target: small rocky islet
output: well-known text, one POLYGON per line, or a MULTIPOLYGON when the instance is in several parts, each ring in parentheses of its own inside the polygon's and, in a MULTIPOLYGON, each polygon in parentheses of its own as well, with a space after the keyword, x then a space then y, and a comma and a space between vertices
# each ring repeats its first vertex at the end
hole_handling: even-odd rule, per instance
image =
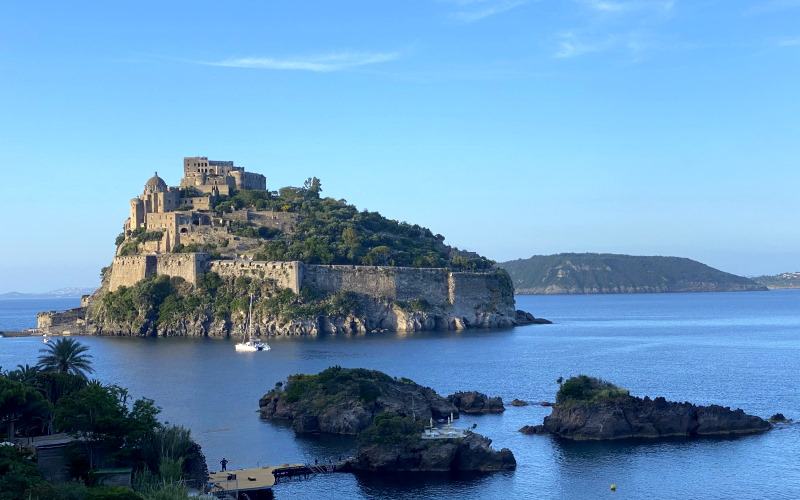
POLYGON ((372 472, 401 471, 405 472, 476 471, 508 470, 517 467, 512 451, 505 448, 499 451, 492 449, 490 439, 474 432, 456 430, 457 437, 423 439, 427 426, 437 421, 458 418, 461 406, 471 412, 489 413, 503 407, 500 398, 490 398, 480 393, 457 393, 447 398, 406 378, 394 378, 376 370, 350 369, 334 366, 314 375, 297 374, 288 377, 286 382, 280 382, 259 400, 261 418, 291 421, 296 433, 327 433, 357 435, 357 448, 353 457, 345 463, 342 470, 372 472))
POLYGON ((545 417, 541 425, 523 427, 520 431, 527 434, 549 434, 562 438, 579 441, 642 438, 647 439, 677 437, 726 436, 759 433, 769 430, 772 426, 769 422, 757 416, 749 415, 740 409, 733 410, 717 405, 701 406, 686 402, 682 403, 667 401, 663 396, 652 399, 648 397, 641 398, 630 395, 628 391, 598 378, 581 375, 568 379, 559 390, 551 415, 545 417))

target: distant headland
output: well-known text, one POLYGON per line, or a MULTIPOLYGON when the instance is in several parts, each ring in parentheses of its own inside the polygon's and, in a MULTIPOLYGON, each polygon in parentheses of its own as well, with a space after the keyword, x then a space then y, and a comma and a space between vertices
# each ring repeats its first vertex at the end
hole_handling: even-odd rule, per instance
POLYGON ((800 272, 789 272, 787 273, 783 273, 776 275, 767 275, 754 277, 753 280, 765 286, 770 289, 796 289, 800 288, 800 272))
POLYGON ((183 159, 183 177, 179 186, 169 186, 157 173, 145 183, 143 193, 129 202, 130 215, 116 239, 117 252, 110 266, 101 269, 102 285, 82 300, 81 307, 69 311, 39 313, 39 327, 46 333, 68 332, 101 335, 152 336, 242 336, 248 327, 255 336, 342 333, 507 327, 536 321, 531 314, 515 310, 514 289, 509 274, 481 255, 444 245, 444 237, 418 225, 387 219, 376 212, 360 211, 343 200, 321 197, 322 183, 315 177, 307 179, 302 187, 285 187, 273 192, 267 189, 266 176, 249 172, 230 161, 214 161, 202 156, 183 159))
POLYGON ((614 254, 580 253, 564 253, 544 256, 538 255, 529 258, 500 263, 500 267, 509 272, 517 294, 603 294, 626 293, 761 291, 767 290, 766 286, 753 280, 717 270, 699 262, 685 258, 653 256, 637 256, 614 254))

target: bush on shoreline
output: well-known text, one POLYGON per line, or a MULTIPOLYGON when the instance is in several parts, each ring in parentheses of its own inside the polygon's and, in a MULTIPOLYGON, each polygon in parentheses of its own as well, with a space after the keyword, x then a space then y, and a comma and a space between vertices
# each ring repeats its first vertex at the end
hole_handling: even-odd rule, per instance
POLYGON ((591 377, 584 375, 579 375, 576 377, 572 377, 562 384, 556 396, 556 404, 563 405, 591 403, 600 401, 629 396, 629 391, 625 389, 618 387, 611 383, 595 377, 591 377))

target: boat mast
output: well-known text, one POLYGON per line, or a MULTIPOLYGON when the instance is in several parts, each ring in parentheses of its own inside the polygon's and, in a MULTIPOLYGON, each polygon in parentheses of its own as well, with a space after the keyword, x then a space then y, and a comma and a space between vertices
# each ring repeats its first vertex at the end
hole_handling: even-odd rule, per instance
POLYGON ((250 342, 250 331, 252 320, 252 312, 253 298, 253 294, 250 294, 250 299, 248 315, 245 334, 245 343, 250 342))

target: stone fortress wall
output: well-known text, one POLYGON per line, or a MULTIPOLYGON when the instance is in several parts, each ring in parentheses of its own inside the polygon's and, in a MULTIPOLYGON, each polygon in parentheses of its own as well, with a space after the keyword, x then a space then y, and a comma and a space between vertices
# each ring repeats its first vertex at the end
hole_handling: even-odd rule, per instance
POLYGON ((423 297, 432 305, 442 305, 450 302, 448 287, 450 271, 446 269, 434 268, 415 268, 343 265, 307 265, 304 270, 303 285, 325 292, 345 291, 365 294, 372 297, 381 297, 393 300, 406 301, 423 297))
POLYGON ((216 273, 223 277, 237 277, 242 276, 254 278, 274 280, 279 287, 291 289, 294 293, 298 293, 302 287, 303 264, 297 261, 281 262, 276 262, 241 260, 220 260, 209 263, 208 270, 216 273))
POLYGON ((301 219, 300 215, 296 213, 286 212, 277 212, 269 210, 258 210, 240 209, 225 214, 226 219, 239 221, 250 222, 258 226, 276 229, 286 232, 293 232, 301 219))
POLYGON ((305 286, 324 292, 344 291, 364 294, 372 298, 405 301, 423 298, 432 306, 453 307, 455 311, 472 311, 494 305, 498 312, 513 314, 513 303, 507 305, 503 296, 499 275, 494 272, 457 272, 442 268, 422 268, 340 265, 310 265, 297 261, 281 262, 254 261, 245 259, 227 260, 211 260, 211 255, 204 253, 187 253, 138 256, 116 257, 113 263, 109 291, 114 291, 123 286, 131 287, 140 280, 153 274, 162 274, 181 277, 196 286, 198 274, 211 271, 225 277, 237 277, 242 276, 261 279, 274 280, 277 285, 297 293, 305 286))
POLYGON ((182 254, 141 255, 117 257, 114 258, 109 285, 109 290, 113 292, 123 286, 131 287, 140 281, 154 274, 160 274, 172 277, 181 277, 191 284, 196 286, 198 276, 207 270, 211 261, 210 253, 184 253, 182 254))

